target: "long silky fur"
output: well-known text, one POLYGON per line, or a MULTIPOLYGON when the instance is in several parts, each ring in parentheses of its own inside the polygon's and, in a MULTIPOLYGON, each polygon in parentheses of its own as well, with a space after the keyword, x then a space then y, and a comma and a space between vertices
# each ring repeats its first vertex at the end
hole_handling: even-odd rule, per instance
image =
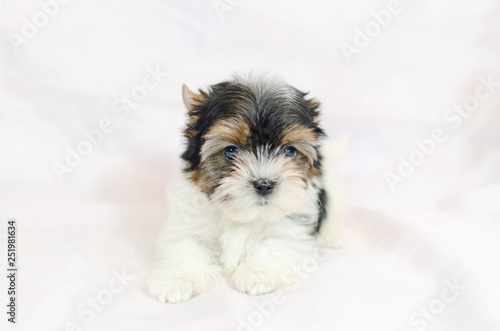
POLYGON ((178 178, 168 189, 169 216, 159 237, 160 259, 146 280, 150 295, 163 302, 183 301, 214 286, 220 276, 230 277, 238 290, 253 295, 268 293, 288 285, 294 279, 286 276, 317 248, 316 233, 327 217, 327 197, 322 178, 320 142, 325 133, 319 126, 319 102, 306 98, 306 94, 279 80, 260 76, 236 77, 232 80, 217 84, 193 96, 188 107, 188 119, 184 134, 188 143, 182 155, 184 167, 178 178), (276 183, 271 194, 265 197, 259 196, 251 184, 262 177, 276 183), (230 144, 238 145, 240 151, 231 161, 224 156, 224 147, 230 144), (298 150, 295 158, 288 157, 282 152, 285 145, 293 145, 298 150))

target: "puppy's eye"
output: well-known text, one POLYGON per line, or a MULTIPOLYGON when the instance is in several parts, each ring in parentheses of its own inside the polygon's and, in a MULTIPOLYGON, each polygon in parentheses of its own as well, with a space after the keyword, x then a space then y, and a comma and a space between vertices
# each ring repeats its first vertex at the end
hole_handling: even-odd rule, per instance
POLYGON ((225 157, 229 160, 233 160, 235 155, 235 154, 239 153, 239 149, 237 146, 233 145, 229 145, 225 147, 223 151, 225 157))
POLYGON ((293 146, 285 146, 283 150, 284 153, 286 157, 289 157, 293 159, 296 157, 297 151, 293 146))

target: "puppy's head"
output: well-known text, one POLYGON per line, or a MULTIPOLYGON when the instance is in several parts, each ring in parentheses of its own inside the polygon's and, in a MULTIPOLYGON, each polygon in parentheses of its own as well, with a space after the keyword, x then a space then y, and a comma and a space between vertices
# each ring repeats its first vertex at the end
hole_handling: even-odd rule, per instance
POLYGON ((263 78, 245 78, 237 77, 233 80, 211 86, 208 90, 196 94, 183 87, 183 98, 188 111, 189 119, 184 133, 188 140, 187 148, 181 157, 187 162, 187 171, 191 180, 200 187, 225 215, 238 222, 248 222, 254 220, 273 221, 293 212, 307 200, 307 181, 320 173, 320 163, 321 157, 318 147, 318 139, 324 134, 318 125, 318 102, 305 99, 306 94, 280 81, 263 78))

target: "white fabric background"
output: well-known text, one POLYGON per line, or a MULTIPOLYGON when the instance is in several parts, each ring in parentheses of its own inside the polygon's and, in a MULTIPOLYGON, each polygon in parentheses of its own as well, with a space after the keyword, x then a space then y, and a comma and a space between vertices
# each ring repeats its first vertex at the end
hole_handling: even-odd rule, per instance
MULTIPOLYGON (((500 329, 500 90, 493 92, 455 131, 443 119, 443 113, 475 92, 479 76, 500 79, 500 5, 497 1, 401 0, 402 11, 348 64, 339 47, 341 41, 352 43, 355 31, 374 19, 369 14, 387 7, 389 1, 375 0, 333 1, 228 1, 236 5, 220 19, 211 1, 108 0, 69 1, 16 53, 8 39, 10 33, 20 34, 25 19, 30 20, 46 1, 1 1, 0 76, 0 170, 1 260, 6 261, 6 219, 18 219, 19 271, 18 324, 11 326, 2 310, 1 324, 14 330, 70 330, 73 321, 83 330, 237 330, 241 320, 254 319, 255 330, 457 330, 492 331, 500 329), (345 135, 349 143, 339 164, 327 170, 335 173, 346 192, 351 206, 345 229, 345 245, 336 251, 293 290, 284 290, 282 301, 265 317, 254 304, 270 300, 270 296, 251 297, 238 293, 222 281, 215 290, 178 305, 160 304, 146 297, 140 285, 153 260, 153 242, 165 216, 164 188, 177 172, 183 141, 180 134, 185 118, 181 95, 182 82, 195 90, 228 78, 233 72, 271 71, 320 100, 323 105, 323 125, 332 141, 345 135), (397 171, 400 155, 406 158, 416 148, 413 140, 429 138, 434 128, 443 128, 449 138, 392 192, 383 175, 388 171, 397 171), (59 181, 50 164, 64 161, 68 147, 75 148, 84 138, 82 131, 97 128, 102 118, 111 118, 116 126, 83 162, 59 181), (124 93, 129 93, 156 65, 169 74, 124 120, 112 111, 113 103, 124 93), (93 319, 78 312, 82 304, 106 290, 114 273, 123 271, 134 277, 93 319), (442 306, 439 299, 449 282, 459 282, 461 289, 455 300, 442 306), (433 319, 425 327, 410 322, 421 308, 431 309, 433 319)), ((0 299, 6 303, 6 278, 0 277, 0 299)))

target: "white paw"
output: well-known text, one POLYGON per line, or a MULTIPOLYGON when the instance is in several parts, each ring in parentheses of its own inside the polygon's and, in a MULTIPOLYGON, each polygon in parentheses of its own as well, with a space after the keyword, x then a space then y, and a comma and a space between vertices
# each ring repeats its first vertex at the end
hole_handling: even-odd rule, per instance
POLYGON ((340 248, 343 246, 344 242, 342 235, 337 233, 329 233, 325 231, 319 233, 318 240, 319 244, 323 247, 328 248, 340 248))
POLYGON ((185 280, 168 280, 156 279, 148 278, 146 282, 150 296, 155 299, 161 302, 166 303, 175 303, 185 301, 189 299, 193 296, 194 292, 194 287, 193 282, 185 280))
POLYGON ((237 289, 245 293, 252 295, 261 295, 273 292, 286 286, 292 282, 288 282, 284 272, 276 272, 257 270, 253 270, 247 266, 239 266, 231 277, 237 289))
POLYGON ((325 220, 320 229, 318 236, 318 241, 320 245, 326 248, 338 248, 342 247, 344 242, 343 229, 343 225, 340 217, 334 217, 325 220))
POLYGON ((182 270, 176 270, 171 266, 167 264, 158 266, 152 270, 145 280, 147 291, 151 297, 161 302, 175 303, 185 301, 196 295, 214 288, 220 275, 217 266, 212 266, 204 265, 205 269, 199 270, 195 273, 182 270))

